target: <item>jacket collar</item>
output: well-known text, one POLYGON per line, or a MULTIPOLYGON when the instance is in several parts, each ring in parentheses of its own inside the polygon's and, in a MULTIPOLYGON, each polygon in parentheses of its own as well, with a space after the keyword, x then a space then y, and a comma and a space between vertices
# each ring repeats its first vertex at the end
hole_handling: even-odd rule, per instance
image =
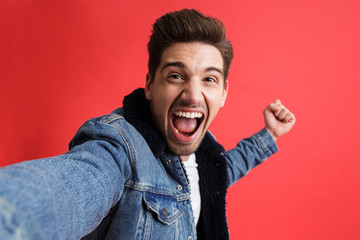
POLYGON ((134 91, 130 94, 125 97, 123 103, 124 114, 124 118, 141 134, 148 144, 153 153, 156 158, 159 158, 164 151, 166 147, 166 142, 161 136, 156 129, 150 110, 149 101, 145 97, 145 93, 143 88, 139 88, 134 91))

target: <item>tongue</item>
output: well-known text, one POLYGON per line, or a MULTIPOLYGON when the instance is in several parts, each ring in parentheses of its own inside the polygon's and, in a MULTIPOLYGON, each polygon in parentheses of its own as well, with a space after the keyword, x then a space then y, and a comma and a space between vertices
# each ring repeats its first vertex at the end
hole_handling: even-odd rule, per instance
POLYGON ((197 125, 197 121, 196 119, 192 119, 180 117, 174 117, 173 123, 177 130, 179 130, 179 132, 186 133, 191 133, 195 130, 197 125))

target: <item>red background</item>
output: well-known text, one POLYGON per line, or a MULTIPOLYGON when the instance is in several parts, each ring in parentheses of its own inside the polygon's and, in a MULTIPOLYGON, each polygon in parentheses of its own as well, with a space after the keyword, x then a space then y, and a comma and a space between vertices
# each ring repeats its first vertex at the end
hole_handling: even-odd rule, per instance
POLYGON ((230 90, 226 105, 220 112, 211 129, 228 150, 238 141, 263 127, 262 110, 277 97, 297 115, 297 123, 292 132, 277 141, 281 151, 256 169, 229 190, 227 207, 231 239, 275 239, 279 240, 300 239, 360 239, 359 174, 360 166, 359 129, 360 82, 360 0, 306 0, 298 1, 278 0, 272 1, 260 0, 184 1, 155 0, 151 1, 125 0, 102 1, 90 0, 84 1, 62 0, 43 1, 27 0, 22 1, 2 0, 0 4, 0 105, 1 109, 0 126, 0 160, 2 166, 28 159, 45 157, 64 153, 67 149, 67 144, 83 122, 89 118, 105 114, 120 106, 124 96, 136 88, 144 86, 147 69, 147 57, 146 46, 154 20, 166 12, 183 8, 194 8, 221 19, 227 27, 228 35, 234 46, 235 56, 229 76, 230 90))

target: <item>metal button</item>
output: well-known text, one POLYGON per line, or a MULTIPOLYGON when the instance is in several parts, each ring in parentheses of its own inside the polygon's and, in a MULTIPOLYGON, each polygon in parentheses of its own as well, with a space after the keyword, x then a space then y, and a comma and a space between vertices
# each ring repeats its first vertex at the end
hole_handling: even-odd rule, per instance
POLYGON ((166 209, 164 207, 161 211, 162 214, 167 217, 169 215, 166 209))
POLYGON ((190 236, 189 235, 188 240, 193 240, 193 238, 194 237, 190 236))
POLYGON ((170 158, 169 160, 166 161, 166 164, 170 164, 171 162, 170 158))
POLYGON ((182 190, 182 186, 181 185, 177 185, 177 190, 181 191, 182 190))

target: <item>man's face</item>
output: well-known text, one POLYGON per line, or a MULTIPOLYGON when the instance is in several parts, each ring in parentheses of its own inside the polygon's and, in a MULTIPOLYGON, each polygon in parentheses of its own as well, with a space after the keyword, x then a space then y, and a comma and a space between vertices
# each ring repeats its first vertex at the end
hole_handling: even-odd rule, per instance
POLYGON ((151 82, 151 77, 148 73, 145 89, 146 98, 150 101, 150 106, 152 115, 157 128, 165 139, 171 151, 186 160, 189 155, 197 150, 209 126, 221 107, 224 105, 228 90, 228 83, 224 78, 223 59, 219 50, 211 45, 195 42, 177 43, 164 50, 159 66, 157 69, 153 82, 151 82))

